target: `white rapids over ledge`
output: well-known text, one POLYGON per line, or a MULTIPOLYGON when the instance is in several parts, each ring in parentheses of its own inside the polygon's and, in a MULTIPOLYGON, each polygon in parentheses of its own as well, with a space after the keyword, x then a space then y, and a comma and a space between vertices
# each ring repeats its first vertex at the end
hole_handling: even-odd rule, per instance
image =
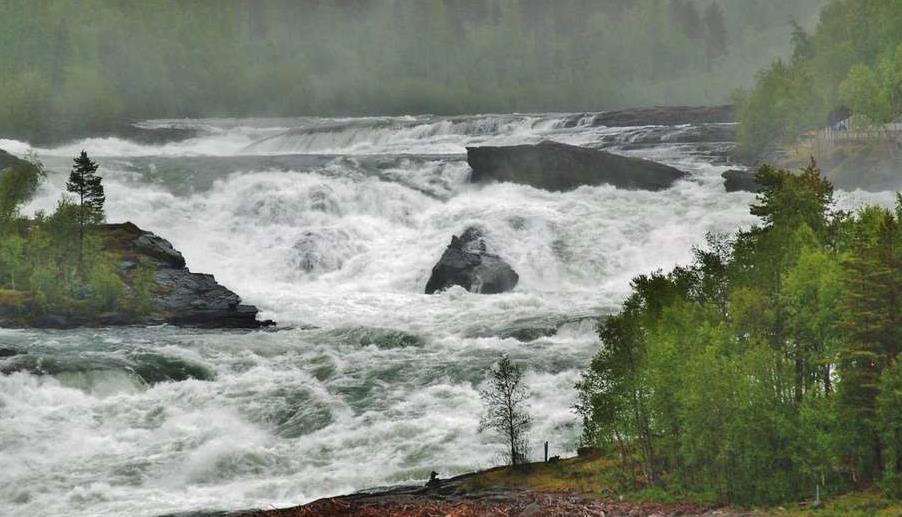
MULTIPOLYGON (((614 134, 627 143, 638 128, 598 128, 566 123, 572 115, 536 115, 383 117, 362 119, 230 119, 147 121, 143 126, 198 129, 197 138, 155 146, 113 138, 89 139, 35 152, 50 168, 49 179, 25 211, 52 210, 62 191, 71 157, 83 148, 100 162, 105 178, 108 220, 131 221, 172 241, 194 271, 209 273, 289 330, 274 332, 213 332, 171 328, 52 331, 0 330, 0 346, 19 349, 38 359, 51 376, 19 372, 0 376, 0 513, 12 515, 157 515, 169 512, 296 505, 320 497, 382 485, 423 481, 433 469, 445 476, 491 465, 497 458, 498 446, 477 431, 481 405, 477 394, 487 368, 504 352, 527 364, 535 426, 531 435, 535 446, 548 439, 555 454, 573 452, 580 429, 572 412, 575 381, 597 346, 592 320, 581 319, 615 311, 635 274, 686 262, 707 232, 730 232, 753 221, 747 210, 752 194, 724 192, 720 175, 728 167, 711 163, 687 146, 667 145, 627 152, 686 169, 689 178, 662 192, 625 191, 602 185, 555 194, 516 184, 468 186, 465 146, 534 143, 546 139, 591 146, 614 134), (474 223, 484 227, 490 247, 518 271, 521 281, 513 293, 483 297, 455 288, 434 297, 422 294, 429 272, 452 236, 474 223), (507 335, 517 327, 557 325, 570 320, 551 336, 525 344, 507 335), (189 369, 205 378, 184 378, 189 369)), ((838 193, 841 206, 892 202, 892 194, 838 193)), ((31 150, 25 143, 0 139, 0 147, 20 154, 31 150)))

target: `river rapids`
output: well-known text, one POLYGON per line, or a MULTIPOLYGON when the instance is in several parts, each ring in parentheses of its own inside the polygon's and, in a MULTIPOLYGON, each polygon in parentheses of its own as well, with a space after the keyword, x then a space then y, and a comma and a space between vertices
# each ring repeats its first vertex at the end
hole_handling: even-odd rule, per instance
MULTIPOLYGON (((579 373, 597 349, 594 318, 617 310, 634 275, 687 262, 707 232, 730 232, 755 221, 748 213, 751 193, 725 193, 720 175, 729 166, 699 145, 670 143, 667 134, 678 135, 685 127, 668 128, 656 146, 631 145, 651 128, 598 128, 571 114, 440 117, 157 120, 141 123, 147 129, 192 129, 194 137, 171 144, 149 145, 117 138, 87 139, 54 148, 34 148, 23 142, 0 140, 0 147, 19 154, 34 153, 47 165, 49 175, 26 213, 55 208, 73 156, 84 148, 102 167, 110 222, 130 221, 171 241, 194 271, 209 273, 281 325, 277 331, 205 331, 167 327, 49 331, 0 329, 0 346, 25 353, 1 360, 0 413, 0 515, 159 515, 168 513, 287 506, 375 486, 423 482, 434 469, 443 477, 497 464, 503 449, 489 434, 477 432, 482 407, 478 393, 492 363, 504 352, 527 366, 534 457, 547 439, 553 454, 572 455, 581 429, 572 407, 579 373), (688 178, 661 192, 626 191, 603 185, 556 194, 516 184, 469 185, 465 146, 533 143, 548 139, 662 161, 690 173, 688 178), (512 293, 480 296, 455 287, 433 297, 422 294, 431 269, 452 237, 475 223, 483 227, 488 245, 521 275, 512 293)), ((840 205, 892 204, 891 193, 839 192, 840 205)))

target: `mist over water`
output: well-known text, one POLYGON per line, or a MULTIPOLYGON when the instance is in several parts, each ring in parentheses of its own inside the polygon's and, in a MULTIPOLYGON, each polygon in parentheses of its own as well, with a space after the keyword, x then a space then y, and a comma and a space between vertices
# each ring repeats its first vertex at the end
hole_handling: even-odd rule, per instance
MULTIPOLYGON (((131 221, 172 241, 193 271, 210 273, 286 330, 235 332, 159 328, 58 331, 1 330, 0 345, 28 353, 0 361, 3 370, 42 370, 46 376, 21 371, 0 376, 0 508, 12 515, 154 515, 179 511, 281 506, 380 485, 425 481, 433 469, 446 476, 494 464, 500 449, 476 429, 482 407, 477 393, 489 367, 503 352, 528 365, 534 452, 548 439, 554 455, 573 453, 580 428, 570 409, 579 372, 597 348, 593 318, 616 310, 633 275, 689 261, 691 245, 703 243, 705 232, 730 232, 755 220, 747 213, 752 194, 724 192, 720 173, 727 169, 689 145, 669 144, 633 151, 620 151, 643 128, 566 127, 570 116, 538 114, 347 119, 223 119, 148 121, 145 126, 195 128, 199 136, 182 142, 152 146, 115 138, 83 140, 55 148, 34 150, 51 171, 47 181, 26 211, 49 210, 58 202, 72 155, 84 148, 102 165, 109 221, 131 221), (668 163, 690 173, 689 178, 662 192, 625 191, 602 185, 554 194, 516 184, 468 186, 465 146, 529 143, 547 139, 589 146, 615 145, 615 150, 668 163), (422 294, 431 269, 450 240, 472 224, 484 228, 490 249, 508 261, 521 277, 512 293, 485 297, 454 288, 433 297, 422 294), (551 335, 525 344, 510 334, 527 327, 553 328, 551 335)), ((841 207, 892 203, 892 194, 838 193, 841 207)), ((0 146, 21 154, 30 148, 23 142, 0 141, 0 146)))

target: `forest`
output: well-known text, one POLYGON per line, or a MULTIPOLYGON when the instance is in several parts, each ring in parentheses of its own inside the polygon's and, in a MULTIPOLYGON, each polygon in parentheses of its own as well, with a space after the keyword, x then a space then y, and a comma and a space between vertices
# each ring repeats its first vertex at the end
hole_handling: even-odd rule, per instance
POLYGON ((214 0, 97 0, 78 2, 63 0, 0 0, 0 131, 5 137, 41 141, 106 130, 124 120, 168 117, 435 114, 550 111, 595 111, 617 107, 660 104, 707 104, 727 102, 736 86, 751 85, 755 71, 787 51, 794 24, 809 25, 823 0, 774 1, 770 0, 560 0, 552 10, 544 0, 247 0, 225 3, 214 0))
POLYGON ((902 497, 902 365, 898 360, 902 338, 902 196, 898 196, 895 211, 869 205, 851 214, 835 210, 832 187, 813 165, 798 174, 764 165, 756 175, 763 188, 751 210, 760 224, 731 236, 711 235, 706 246, 696 249, 692 265, 636 277, 621 313, 601 320, 598 331, 603 344, 580 380, 578 411, 584 418, 584 444, 602 448, 619 457, 625 485, 655 487, 677 496, 710 503, 771 504, 876 485, 890 497, 902 497))
POLYGON ((804 132, 825 126, 841 118, 843 113, 853 113, 853 125, 869 127, 895 121, 902 113, 902 0, 835 0, 824 7, 814 31, 810 33, 799 26, 793 32, 793 51, 790 59, 778 59, 758 74, 754 88, 738 95, 741 151, 747 156, 756 156, 773 144, 782 145, 794 143, 804 132))

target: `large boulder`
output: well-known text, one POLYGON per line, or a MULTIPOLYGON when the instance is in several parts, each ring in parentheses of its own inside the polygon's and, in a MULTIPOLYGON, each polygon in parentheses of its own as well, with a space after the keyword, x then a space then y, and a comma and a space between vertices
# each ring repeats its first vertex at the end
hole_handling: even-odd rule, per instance
POLYGON ((735 192, 739 191, 754 192, 758 192, 761 188, 755 179, 755 173, 751 171, 741 170, 730 170, 723 173, 724 185, 727 192, 735 192))
POLYGON ((480 183, 495 181, 519 183, 551 191, 569 191, 584 185, 594 185, 609 184, 619 188, 657 191, 671 187, 675 182, 687 174, 669 166, 646 160, 618 155, 598 150, 547 141, 538 144, 501 147, 467 147, 468 163, 472 169, 471 182, 480 183))
POLYGON ((497 294, 512 290, 518 282, 520 276, 502 259, 496 255, 488 253, 482 232, 478 228, 470 227, 460 237, 452 236, 451 242, 434 268, 425 288, 425 294, 433 294, 454 285, 461 286, 471 292, 485 294, 497 294))

